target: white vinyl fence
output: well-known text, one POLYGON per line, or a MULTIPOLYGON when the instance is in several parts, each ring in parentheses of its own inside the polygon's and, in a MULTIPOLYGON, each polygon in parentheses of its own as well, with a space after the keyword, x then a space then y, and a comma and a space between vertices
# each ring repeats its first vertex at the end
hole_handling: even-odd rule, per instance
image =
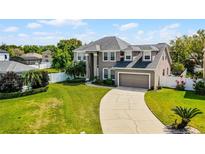
MULTIPOLYGON (((167 76, 162 76, 160 79, 160 86, 165 87, 176 88, 177 82, 175 81, 179 80, 177 81, 181 80, 185 81, 186 85, 185 83, 185 90, 194 90, 193 86, 194 82, 193 79, 187 78, 175 77, 171 76, 165 77, 167 76)), ((202 79, 198 79, 198 81, 200 80, 202 79)))
POLYGON ((50 81, 49 82, 51 83, 62 82, 67 80, 70 76, 63 72, 59 72, 61 73, 50 73, 49 75, 50 81))
POLYGON ((43 63, 34 65, 28 65, 30 66, 38 69, 42 69, 51 68, 51 63, 49 62, 45 62, 47 63, 43 63))

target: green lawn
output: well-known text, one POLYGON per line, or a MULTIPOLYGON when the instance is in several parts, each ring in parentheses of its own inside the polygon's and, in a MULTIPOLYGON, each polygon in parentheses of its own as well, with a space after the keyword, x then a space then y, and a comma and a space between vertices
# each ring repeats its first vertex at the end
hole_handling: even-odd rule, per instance
POLYGON ((174 113, 170 110, 176 106, 190 107, 195 108, 195 107, 199 109, 204 113, 200 115, 198 115, 192 119, 189 125, 196 128, 203 133, 205 133, 205 96, 199 96, 194 93, 195 92, 187 91, 179 91, 172 89, 163 89, 158 91, 148 91, 145 95, 145 100, 149 108, 165 125, 169 125, 173 123, 175 119, 178 119, 178 122, 180 122, 180 118, 174 114, 174 113))
POLYGON ((57 73, 62 72, 62 70, 54 68, 45 68, 47 69, 42 69, 43 71, 47 71, 49 73, 57 73))
POLYGON ((110 90, 106 88, 100 88, 90 87, 83 84, 72 84, 61 83, 57 84, 49 84, 49 91, 33 95, 14 99, 0 100, 0 133, 13 133, 17 134, 22 133, 56 133, 78 133, 82 132, 91 133, 102 133, 99 118, 99 106, 101 98, 110 90))

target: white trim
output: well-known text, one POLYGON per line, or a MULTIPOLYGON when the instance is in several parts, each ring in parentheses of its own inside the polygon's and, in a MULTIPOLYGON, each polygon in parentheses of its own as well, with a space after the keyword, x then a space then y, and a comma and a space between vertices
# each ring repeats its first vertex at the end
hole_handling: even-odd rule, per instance
POLYGON ((109 68, 103 68, 103 74, 102 72, 103 76, 103 80, 105 80, 109 78, 109 68), (104 70, 107 69, 108 73, 108 78, 104 78, 104 70))
POLYGON ((143 53, 143 61, 151 61, 152 59, 152 55, 151 57, 152 53, 151 55, 151 50, 144 50, 143 53), (145 54, 148 53, 150 57, 150 59, 145 59, 145 54))
POLYGON ((76 52, 76 57, 77 61, 82 61, 86 61, 87 57, 86 59, 87 56, 86 53, 81 52, 81 53, 76 52), (80 58, 81 56, 80 60, 78 58, 79 54, 84 54, 83 56, 81 55, 80 58), (84 58, 85 55, 85 60, 84 58))
POLYGON ((119 86, 119 75, 122 74, 129 74, 142 75, 148 75, 149 77, 149 90, 151 87, 151 76, 150 78, 151 74, 149 73, 144 73, 130 72, 118 72, 118 77, 117 86, 119 86))
POLYGON ((102 52, 102 61, 104 62, 108 62, 109 60, 109 56, 108 52, 102 52), (104 53, 107 53, 107 60, 104 60, 104 53))
POLYGON ((112 67, 113 69, 122 70, 143 70, 147 71, 145 70, 150 71, 155 71, 157 69, 153 69, 149 68, 151 69, 141 68, 126 68, 116 67, 112 67))
POLYGON ((116 52, 111 52, 113 51, 109 52, 109 58, 110 62, 116 62, 117 55, 116 52), (115 56, 114 60, 111 60, 111 53, 114 53, 114 58, 115 56))
POLYGON ((124 51, 124 61, 132 61, 132 51, 124 51), (126 55, 127 53, 131 54, 130 57, 130 59, 126 59, 126 55))

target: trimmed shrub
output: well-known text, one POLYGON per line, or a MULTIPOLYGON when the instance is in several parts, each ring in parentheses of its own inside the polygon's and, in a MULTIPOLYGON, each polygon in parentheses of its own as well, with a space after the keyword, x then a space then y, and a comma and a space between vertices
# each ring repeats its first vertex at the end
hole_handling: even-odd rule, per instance
POLYGON ((178 80, 176 80, 177 85, 176 86, 177 91, 178 90, 183 90, 181 91, 185 90, 185 85, 186 83, 182 77, 178 80))
POLYGON ((114 85, 114 81, 111 79, 106 79, 108 80, 103 80, 103 82, 105 85, 112 86, 114 85))
POLYGON ((24 96, 35 94, 42 92, 46 92, 48 89, 48 87, 40 87, 42 88, 33 89, 29 91, 21 92, 20 91, 16 92, 4 93, 0 93, 0 99, 7 99, 19 97, 24 96))
POLYGON ((2 75, 0 79, 0 91, 1 93, 5 93, 14 92, 21 91, 21 90, 23 86, 23 80, 21 76, 13 72, 7 72, 7 73, 2 75))
POLYGON ((194 86, 194 87, 196 94, 203 95, 205 95, 205 82, 203 81, 198 81, 194 86))
POLYGON ((74 78, 76 79, 70 79, 66 81, 69 83, 80 83, 85 82, 85 78, 74 78))

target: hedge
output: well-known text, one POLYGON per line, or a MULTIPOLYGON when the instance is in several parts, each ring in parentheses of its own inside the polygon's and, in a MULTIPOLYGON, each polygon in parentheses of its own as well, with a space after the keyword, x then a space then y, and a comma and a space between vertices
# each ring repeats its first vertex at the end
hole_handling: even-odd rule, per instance
POLYGON ((20 97, 29 95, 36 94, 42 92, 46 92, 48 90, 48 86, 46 87, 44 87, 33 89, 29 91, 22 92, 18 92, 4 93, 0 93, 0 99, 6 99, 20 97))
POLYGON ((78 83, 85 82, 85 78, 74 78, 76 79, 67 80, 68 83, 78 83))

